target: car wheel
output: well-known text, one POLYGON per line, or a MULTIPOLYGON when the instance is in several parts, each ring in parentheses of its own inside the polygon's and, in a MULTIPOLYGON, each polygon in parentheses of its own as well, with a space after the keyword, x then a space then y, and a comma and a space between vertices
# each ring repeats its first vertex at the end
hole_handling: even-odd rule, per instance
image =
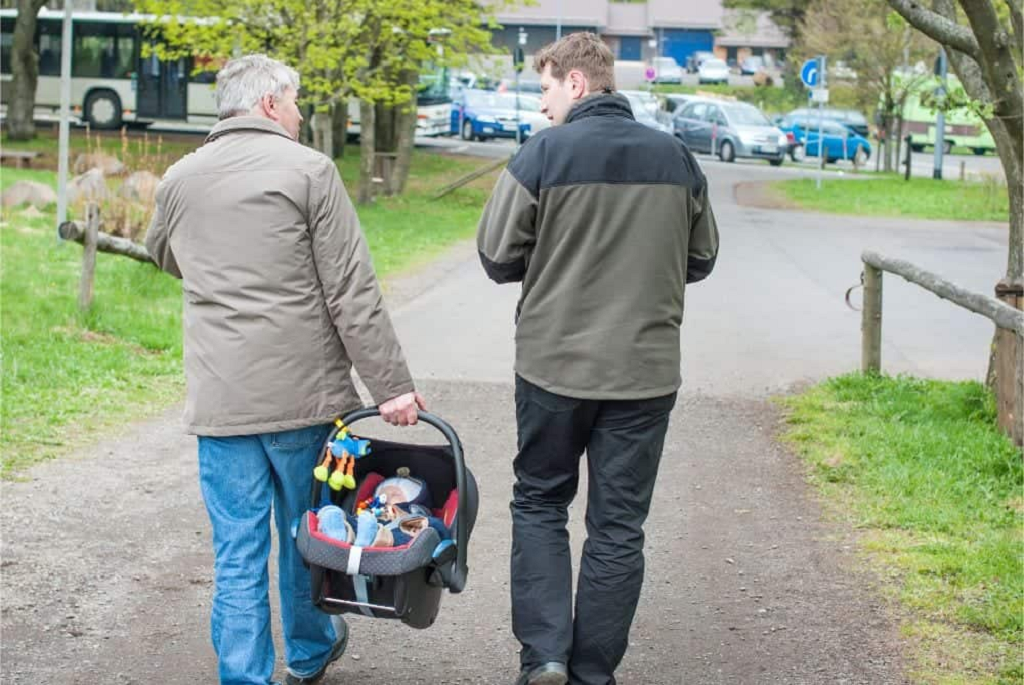
POLYGON ((795 162, 803 162, 806 158, 806 150, 803 144, 795 146, 790 152, 791 159, 795 162))
POLYGON ((953 142, 948 140, 943 142, 943 153, 949 155, 947 154, 951 154, 953 146, 953 142))
POLYGON ((470 120, 464 120, 462 127, 462 132, 461 136, 463 140, 468 141, 473 140, 473 136, 472 123, 470 120))
POLYGON ((735 152, 733 144, 730 141, 726 140, 721 145, 719 149, 719 156, 722 162, 735 162, 735 152))
POLYGON ((778 157, 780 158, 773 159, 769 159, 769 162, 771 166, 776 167, 783 165, 784 157, 778 157))
POLYGON ((866 163, 868 159, 868 155, 866 151, 862 146, 858 146, 855 151, 853 158, 854 165, 858 167, 862 166, 866 163))
POLYGON ((108 90, 99 90, 90 93, 84 104, 84 117, 91 128, 107 130, 120 128, 122 122, 122 109, 120 100, 115 92, 108 90))

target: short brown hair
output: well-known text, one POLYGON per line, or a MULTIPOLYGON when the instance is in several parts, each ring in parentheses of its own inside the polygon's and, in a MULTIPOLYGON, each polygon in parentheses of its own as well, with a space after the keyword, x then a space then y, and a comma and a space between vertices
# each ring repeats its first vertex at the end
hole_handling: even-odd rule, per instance
POLYGON ((550 65, 552 77, 560 81, 564 80, 570 71, 577 70, 586 75, 591 93, 615 89, 614 70, 614 57, 610 49, 597 35, 587 32, 571 33, 557 41, 546 46, 534 55, 534 66, 538 73, 542 73, 546 65, 550 65))

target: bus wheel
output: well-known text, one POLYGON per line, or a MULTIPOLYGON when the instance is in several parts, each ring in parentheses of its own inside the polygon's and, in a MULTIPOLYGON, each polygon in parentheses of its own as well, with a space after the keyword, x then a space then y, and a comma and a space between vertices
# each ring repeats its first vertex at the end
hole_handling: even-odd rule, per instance
POLYGON ((84 104, 84 118, 93 129, 118 129, 122 123, 122 109, 120 100, 115 92, 108 90, 98 90, 90 93, 84 104))
POLYGON ((947 155, 951 153, 953 146, 953 141, 944 141, 943 148, 943 153, 947 155))
POLYGON ((986 149, 984 148, 972 148, 972 151, 974 155, 980 156, 984 156, 986 153, 986 149))
POLYGON ((919 153, 924 151, 925 147, 923 144, 921 144, 912 143, 911 148, 913 152, 917 152, 919 153))

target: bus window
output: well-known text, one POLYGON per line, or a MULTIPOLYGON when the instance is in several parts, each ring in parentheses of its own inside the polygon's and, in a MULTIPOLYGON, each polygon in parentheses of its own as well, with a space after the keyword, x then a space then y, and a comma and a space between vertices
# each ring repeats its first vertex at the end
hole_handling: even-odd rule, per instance
POLYGON ((127 79, 134 70, 135 48, 135 40, 129 28, 113 24, 101 24, 89 22, 76 22, 73 43, 73 76, 80 77, 127 79))
POLYGON ((58 20, 39 20, 38 25, 38 41, 37 46, 39 57, 39 76, 60 76, 61 64, 62 24, 58 20))
POLYGON ((7 74, 12 73, 11 68, 11 60, 13 40, 14 19, 5 17, 0 20, 0 73, 7 74))

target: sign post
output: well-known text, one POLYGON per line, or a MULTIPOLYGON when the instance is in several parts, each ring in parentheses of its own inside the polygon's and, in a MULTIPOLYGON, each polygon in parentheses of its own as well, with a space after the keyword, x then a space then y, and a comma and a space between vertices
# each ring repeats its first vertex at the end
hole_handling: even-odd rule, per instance
MULTIPOLYGON (((944 110, 940 107, 937 113, 934 152, 933 179, 942 180, 943 162, 943 157, 945 150, 945 125, 944 110)), ((946 95, 947 60, 945 50, 940 47, 940 51, 936 66, 936 74, 940 79, 940 84, 935 93, 940 100, 944 100, 946 95)))
POLYGON ((816 188, 820 190, 821 186, 821 177, 825 159, 824 152, 823 123, 823 105, 828 102, 828 91, 826 87, 826 58, 823 54, 816 58, 807 60, 801 68, 801 80, 811 91, 811 100, 818 104, 819 119, 818 136, 817 140, 819 157, 818 170, 816 176, 816 188))

